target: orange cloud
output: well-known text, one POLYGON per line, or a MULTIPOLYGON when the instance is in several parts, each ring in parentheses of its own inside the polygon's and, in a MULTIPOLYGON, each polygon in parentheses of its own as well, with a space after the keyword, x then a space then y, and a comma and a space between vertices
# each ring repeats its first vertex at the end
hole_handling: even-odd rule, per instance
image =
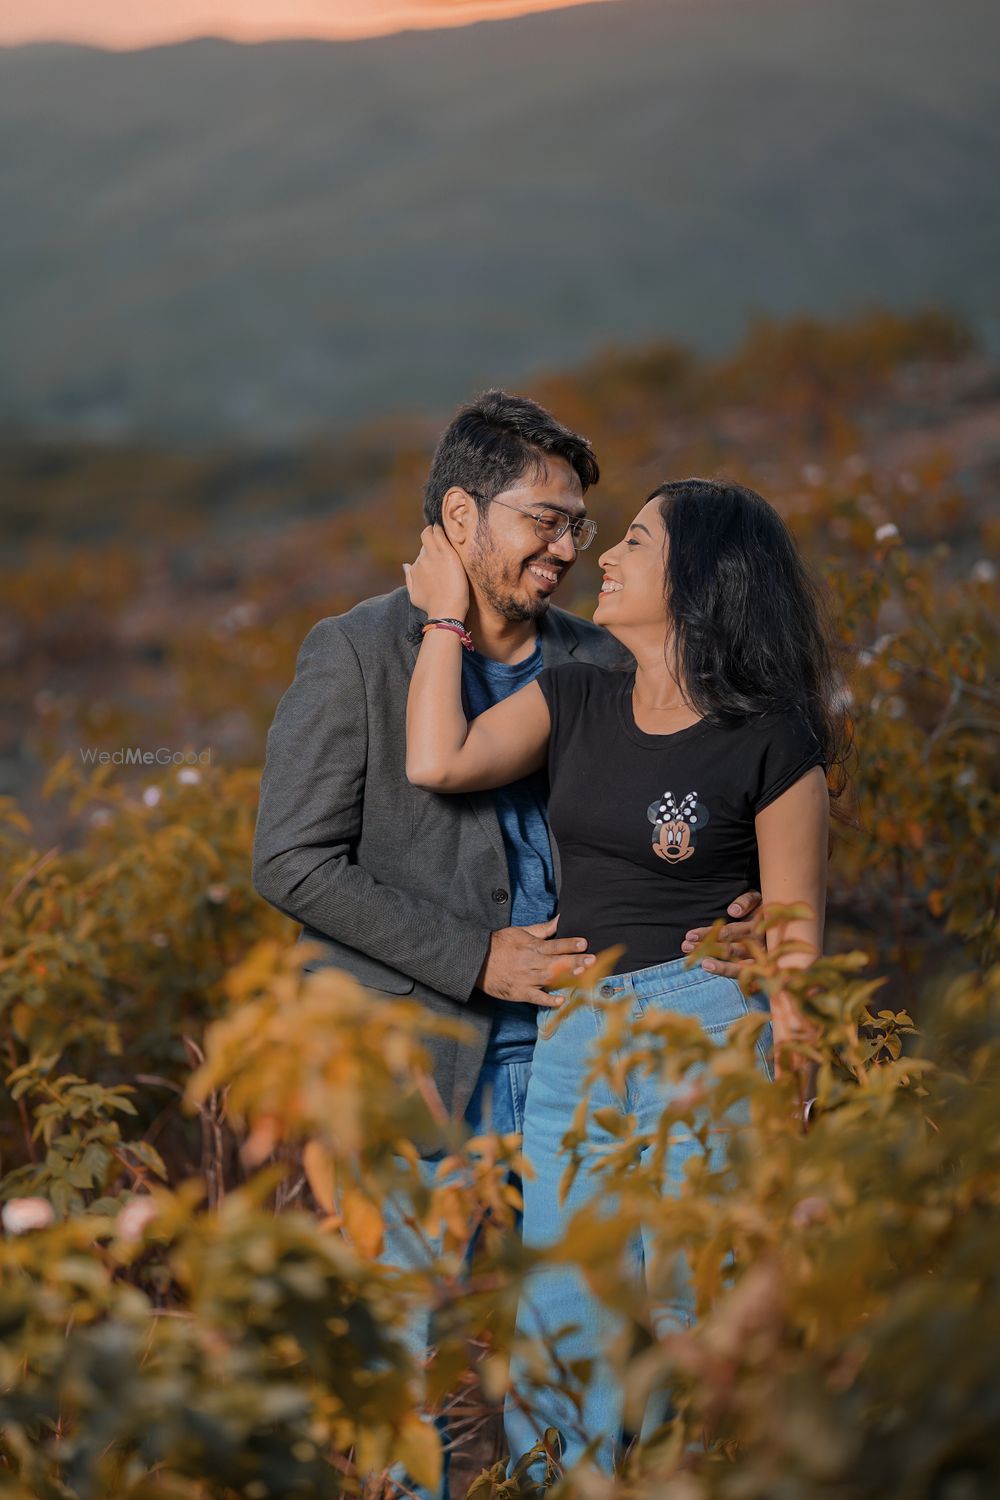
POLYGON ((462 25, 481 20, 506 18, 575 4, 612 3, 608 0, 164 0, 151 7, 137 7, 132 0, 94 0, 84 8, 75 0, 35 0, 18 15, 0 11, 0 44, 11 45, 32 41, 57 40, 128 49, 173 42, 201 35, 223 36, 246 42, 293 37, 346 38, 381 35, 404 29, 462 25))

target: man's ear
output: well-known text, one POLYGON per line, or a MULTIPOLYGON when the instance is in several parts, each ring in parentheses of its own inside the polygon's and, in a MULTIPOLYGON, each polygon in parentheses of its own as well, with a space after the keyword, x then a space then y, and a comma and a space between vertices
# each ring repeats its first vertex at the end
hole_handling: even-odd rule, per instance
POLYGON ((478 508, 475 500, 468 492, 458 486, 451 486, 442 499, 442 524, 449 541, 457 548, 465 546, 474 536, 478 522, 478 508))

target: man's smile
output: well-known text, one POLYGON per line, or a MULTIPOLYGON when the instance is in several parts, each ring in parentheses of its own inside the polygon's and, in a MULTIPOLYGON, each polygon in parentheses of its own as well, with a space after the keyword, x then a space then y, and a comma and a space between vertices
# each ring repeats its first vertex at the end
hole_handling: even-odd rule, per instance
POLYGON ((554 590, 559 584, 561 577, 561 569, 548 562, 535 561, 527 564, 527 569, 540 584, 549 591, 554 590))

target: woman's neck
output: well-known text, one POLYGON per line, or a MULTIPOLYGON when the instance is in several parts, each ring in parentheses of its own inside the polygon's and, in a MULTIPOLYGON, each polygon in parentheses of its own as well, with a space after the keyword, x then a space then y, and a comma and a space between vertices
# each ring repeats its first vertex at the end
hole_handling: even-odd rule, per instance
POLYGON ((670 644, 661 638, 657 643, 637 642, 629 644, 637 663, 632 696, 633 716, 639 728, 651 732, 669 733, 697 722, 701 716, 688 697, 682 677, 670 669, 670 644))
POLYGON ((682 678, 672 670, 673 647, 671 638, 664 639, 662 633, 644 633, 629 639, 619 638, 636 660, 634 700, 650 710, 671 709, 689 705, 682 678))

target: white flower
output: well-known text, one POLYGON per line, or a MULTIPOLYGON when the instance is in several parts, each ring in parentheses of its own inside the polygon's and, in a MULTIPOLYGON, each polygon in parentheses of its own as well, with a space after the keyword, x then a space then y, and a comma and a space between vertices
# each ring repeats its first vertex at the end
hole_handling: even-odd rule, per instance
POLYGON ((230 889, 226 883, 222 882, 216 882, 208 886, 206 894, 210 902, 214 904, 222 904, 227 899, 230 889))
POLYGON ((145 1229, 156 1216, 157 1208, 151 1196, 145 1196, 126 1203, 120 1211, 116 1223, 116 1229, 119 1237, 127 1241, 134 1242, 142 1239, 145 1229))
POLYGON ((997 577, 997 567, 991 559, 978 559, 971 569, 970 576, 974 582, 987 584, 995 581, 997 577))
POLYGON ((879 526, 875 532, 875 541, 882 542, 896 538, 900 535, 898 527, 893 522, 888 522, 879 526))
POLYGON ((145 805, 149 807, 155 807, 161 799, 161 790, 156 786, 149 786, 144 791, 142 795, 142 799, 145 805))
POLYGON ((166 934, 159 932, 151 935, 151 943, 159 948, 167 948, 169 940, 166 934))
POLYGON ((859 651, 857 658, 860 664, 864 666, 871 665, 878 656, 890 645, 894 638, 893 634, 887 633, 878 637, 870 648, 859 651))
POLYGON ((829 1216, 829 1204, 825 1199, 817 1195, 812 1195, 799 1200, 792 1211, 791 1218, 793 1224, 799 1228, 806 1228, 814 1224, 826 1221, 829 1216))
POLYGON ((974 768, 969 767, 964 769, 955 776, 954 781, 955 788, 966 788, 975 785, 977 778, 977 774, 974 768))
POLYGON ((201 774, 199 770, 193 767, 182 767, 177 774, 177 780, 183 784, 197 784, 201 779, 201 774))
POLYGON ((103 808, 99 808, 92 811, 89 818, 89 822, 92 827, 98 828, 105 827, 111 824, 112 820, 112 815, 109 809, 103 808))
POLYGON ((818 487, 822 484, 825 477, 825 472, 823 468, 816 464, 806 464, 801 471, 802 478, 806 483, 812 487, 818 487))
POLYGON ((218 623, 218 633, 227 634, 251 626, 258 620, 260 612, 259 605, 253 601, 244 601, 233 606, 223 615, 218 623))
POLYGON ((15 1198, 4 1204, 0 1214, 4 1229, 10 1234, 17 1235, 36 1229, 42 1229, 50 1226, 54 1221, 55 1216, 52 1206, 47 1200, 37 1197, 15 1198))

